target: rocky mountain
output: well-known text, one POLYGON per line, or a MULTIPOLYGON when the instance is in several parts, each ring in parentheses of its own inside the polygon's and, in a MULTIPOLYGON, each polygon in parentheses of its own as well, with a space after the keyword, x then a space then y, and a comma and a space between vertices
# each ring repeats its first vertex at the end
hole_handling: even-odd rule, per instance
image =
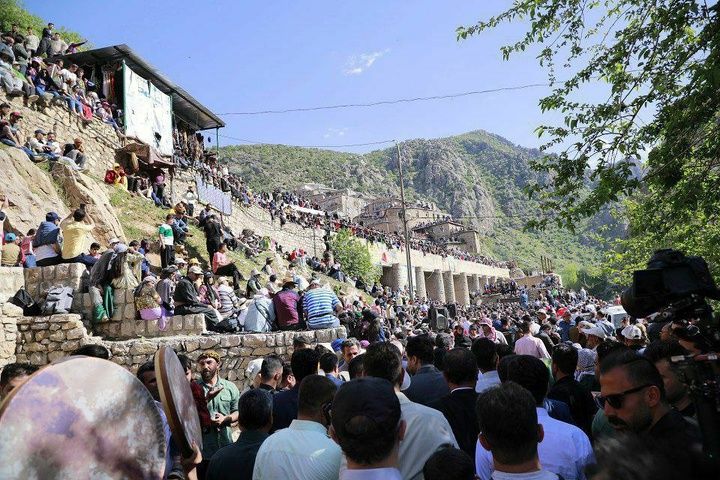
MULTIPOLYGON (((405 176, 406 191, 409 199, 431 201, 465 223, 474 226, 481 234, 485 253, 496 258, 516 260, 523 269, 539 268, 541 255, 552 258, 558 270, 571 263, 581 266, 596 265, 600 258, 603 242, 594 236, 612 220, 606 217, 581 222, 574 233, 552 227, 542 232, 528 232, 523 229, 525 222, 534 215, 539 214, 537 203, 529 199, 523 190, 528 184, 538 180, 538 174, 529 168, 529 161, 542 155, 539 151, 518 146, 499 136, 480 130, 456 136, 429 140, 419 139, 402 142, 400 146, 405 176)), ((395 147, 374 151, 363 155, 280 145, 248 145, 222 147, 220 158, 227 163, 232 171, 243 176, 252 188, 262 190, 277 188, 292 189, 305 183, 320 183, 337 188, 349 188, 365 193, 379 195, 399 195, 397 152, 395 147)), ((602 235, 616 235, 618 229, 612 224, 609 232, 602 235)))

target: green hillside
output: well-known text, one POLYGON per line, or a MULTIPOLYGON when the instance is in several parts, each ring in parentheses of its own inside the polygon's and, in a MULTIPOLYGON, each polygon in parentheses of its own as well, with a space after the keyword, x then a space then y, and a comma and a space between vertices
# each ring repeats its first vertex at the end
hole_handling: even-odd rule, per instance
MULTIPOLYGON (((499 136, 482 131, 475 131, 461 135, 439 139, 426 140, 420 139, 403 142, 401 148, 406 175, 407 194, 410 199, 431 201, 447 212, 478 229, 481 235, 485 255, 504 260, 515 260, 522 269, 539 269, 541 254, 554 260, 556 270, 596 266, 600 262, 604 243, 597 236, 617 236, 618 226, 607 225, 608 218, 598 218, 583 222, 572 232, 552 227, 542 232, 524 231, 525 222, 540 213, 536 202, 529 199, 523 189, 531 182, 538 180, 538 174, 529 168, 529 161, 540 156, 540 152, 517 146, 499 136)), ((397 154, 395 147, 371 152, 363 155, 280 145, 249 145, 222 147, 220 157, 232 171, 241 175, 254 190, 266 190, 275 188, 292 189, 305 183, 320 183, 337 188, 349 188, 365 193, 380 195, 387 194, 398 195, 397 154)))

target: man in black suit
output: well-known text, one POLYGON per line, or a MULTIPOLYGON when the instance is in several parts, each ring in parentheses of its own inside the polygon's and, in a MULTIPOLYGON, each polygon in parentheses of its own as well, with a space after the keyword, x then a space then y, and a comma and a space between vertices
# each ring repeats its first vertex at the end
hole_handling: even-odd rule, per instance
POLYGON ((552 351, 552 363, 551 368, 555 383, 547 394, 547 398, 563 402, 569 406, 571 415, 575 424, 589 436, 591 435, 591 425, 597 409, 596 403, 589 391, 584 388, 575 380, 574 375, 578 361, 578 350, 570 344, 563 343, 554 347, 552 351))
POLYGON ((248 479, 252 477, 256 456, 261 445, 268 436, 268 432, 272 424, 272 397, 268 392, 261 389, 252 389, 242 395, 238 403, 238 420, 241 432, 237 441, 218 450, 211 458, 206 475, 206 480, 227 480, 239 478, 248 479))
POLYGON ((442 373, 433 364, 433 341, 425 334, 409 338, 406 349, 407 360, 407 371, 412 375, 410 387, 403 392, 411 401, 428 406, 433 402, 438 400, 449 393, 448 385, 442 373))
POLYGON ((478 395, 475 391, 475 386, 478 374, 478 367, 474 356, 470 350, 461 347, 452 350, 446 354, 443 374, 449 386, 450 393, 439 400, 429 405, 443 413, 451 427, 460 448, 472 458, 474 463, 476 446, 479 432, 475 406, 478 395))

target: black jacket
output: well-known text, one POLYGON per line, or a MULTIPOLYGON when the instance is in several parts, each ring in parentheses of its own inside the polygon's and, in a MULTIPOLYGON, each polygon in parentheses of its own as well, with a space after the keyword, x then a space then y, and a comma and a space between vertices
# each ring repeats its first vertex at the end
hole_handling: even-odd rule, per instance
POLYGON ((240 435, 237 441, 218 450, 211 458, 206 475, 206 480, 220 480, 251 479, 253 472, 256 456, 261 445, 269 435, 267 433, 258 431, 243 431, 240 435))
POLYGON ((475 463, 475 452, 479 431, 475 407, 476 402, 478 395, 473 388, 463 388, 457 389, 429 406, 443 413, 451 427, 460 448, 468 454, 475 463))
POLYGON ((568 405, 571 415, 576 426, 580 428, 589 436, 591 436, 591 428, 593 419, 597 410, 597 406, 590 392, 584 388, 571 376, 567 376, 556 381, 548 393, 547 398, 563 402, 568 405))

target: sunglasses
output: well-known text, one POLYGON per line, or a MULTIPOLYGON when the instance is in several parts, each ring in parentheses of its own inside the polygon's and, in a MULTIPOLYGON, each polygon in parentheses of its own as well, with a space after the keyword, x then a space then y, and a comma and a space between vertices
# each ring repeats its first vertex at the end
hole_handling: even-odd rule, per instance
POLYGON ((613 409, 618 409, 622 408, 623 403, 626 396, 631 394, 636 393, 646 388, 653 386, 655 386, 651 384, 646 384, 633 388, 617 394, 612 394, 605 396, 600 395, 596 397, 598 404, 601 409, 604 409, 606 403, 610 405, 613 409))

